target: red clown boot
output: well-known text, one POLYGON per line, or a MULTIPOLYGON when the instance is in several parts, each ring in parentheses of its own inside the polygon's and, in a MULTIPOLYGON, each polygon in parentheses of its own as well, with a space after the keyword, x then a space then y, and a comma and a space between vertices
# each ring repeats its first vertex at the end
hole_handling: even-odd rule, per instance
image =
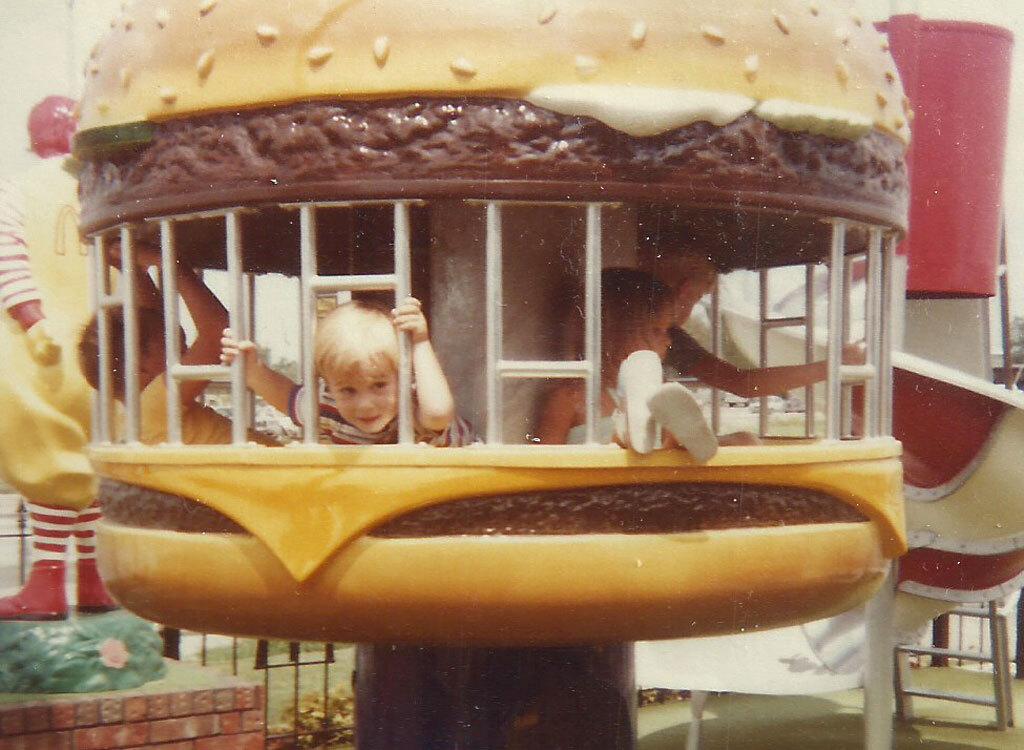
POLYGON ((32 528, 34 561, 27 581, 19 593, 0 599, 0 620, 59 620, 67 618, 68 609, 64 590, 65 578, 65 552, 78 514, 76 510, 28 503, 32 528))
POLYGON ((110 596, 101 579, 96 565, 95 526, 101 515, 98 504, 94 503, 89 507, 79 513, 74 532, 76 542, 77 564, 77 601, 76 611, 80 613, 101 613, 117 609, 118 605, 110 596))

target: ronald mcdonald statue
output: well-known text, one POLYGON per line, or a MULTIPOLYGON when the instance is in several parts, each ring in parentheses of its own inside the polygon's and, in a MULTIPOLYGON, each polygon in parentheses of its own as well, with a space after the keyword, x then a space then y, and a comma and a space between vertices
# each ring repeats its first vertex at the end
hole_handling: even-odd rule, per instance
POLYGON ((73 541, 77 567, 77 612, 97 613, 117 609, 97 573, 93 529, 99 517, 95 481, 85 453, 89 421, 89 389, 79 370, 75 354, 76 339, 89 314, 87 256, 77 230, 76 180, 70 169, 70 140, 75 128, 70 98, 49 96, 34 107, 28 120, 32 150, 44 160, 15 183, 0 180, 0 301, 5 312, 0 330, 0 358, 4 363, 4 375, 0 380, 0 475, 27 499, 31 520, 33 561, 27 581, 18 593, 0 599, 0 620, 63 620, 69 611, 65 593, 66 561, 73 541))

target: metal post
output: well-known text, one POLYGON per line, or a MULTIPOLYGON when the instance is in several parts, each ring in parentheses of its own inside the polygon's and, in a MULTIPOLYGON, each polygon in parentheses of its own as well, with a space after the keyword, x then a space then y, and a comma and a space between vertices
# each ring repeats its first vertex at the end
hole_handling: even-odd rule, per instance
MULTIPOLYGON (((715 358, 721 358, 722 340, 721 300, 719 280, 716 273, 711 292, 711 335, 712 353, 715 358)), ((720 392, 717 387, 711 386, 712 420, 712 429, 716 435, 721 433, 721 403, 720 392)))
MULTIPOLYGON (((395 294, 396 306, 411 293, 410 229, 409 206, 406 201, 397 201, 394 205, 394 250, 395 294)), ((399 392, 398 415, 398 443, 403 444, 410 444, 414 442, 411 393, 412 387, 411 348, 408 334, 399 337, 399 369, 398 388, 399 392)))
POLYGON ((864 743, 865 750, 891 750, 893 737, 892 713, 894 702, 894 648, 891 625, 895 599, 895 586, 890 562, 882 585, 866 606, 867 657, 865 666, 864 717, 865 724, 864 743))
POLYGON ((90 265, 93 276, 91 293, 92 307, 97 317, 98 359, 99 388, 97 393, 93 398, 93 438, 99 442, 108 444, 111 440, 111 420, 112 386, 110 374, 110 341, 109 320, 106 306, 101 302, 107 297, 109 290, 109 275, 105 258, 104 239, 102 235, 96 235, 90 246, 90 265))
POLYGON ((601 410, 601 286, 600 282, 602 249, 601 204, 592 203, 587 205, 585 305, 585 357, 589 364, 588 373, 585 383, 586 390, 585 439, 588 444, 597 442, 597 433, 596 429, 601 410))
POLYGON ((826 397, 826 439, 836 440, 840 438, 841 422, 842 390, 841 378, 843 298, 846 225, 843 221, 832 221, 832 239, 829 260, 828 338, 826 397))
POLYGON ((316 225, 315 206, 308 204, 304 204, 299 207, 300 221, 300 367, 303 387, 302 401, 298 406, 298 410, 302 417, 303 427, 303 443, 317 443, 319 435, 318 412, 318 384, 313 361, 313 338, 316 314, 315 303, 315 293, 312 288, 312 282, 317 273, 316 242, 316 225))
MULTIPOLYGON (((768 269, 760 269, 759 274, 759 365, 761 369, 768 368, 768 335, 769 331, 767 323, 768 317, 769 282, 768 269)), ((767 393, 758 393, 759 409, 759 436, 766 437, 768 430, 768 404, 767 393)))
POLYGON ((881 308, 879 358, 876 378, 881 385, 880 394, 880 433, 886 435, 892 435, 893 405, 892 351, 893 343, 892 331, 894 308, 894 296, 897 292, 893 287, 893 271, 895 248, 895 238, 891 233, 884 237, 882 246, 880 292, 881 296, 880 307, 881 308))
POLYGON ((165 326, 165 360, 167 408, 167 441, 172 444, 182 444, 182 438, 180 385, 178 379, 172 375, 181 358, 179 309, 176 268, 177 262, 173 223, 169 220, 162 220, 160 224, 161 236, 162 280, 162 291, 165 326))
MULTIPOLYGON (((866 363, 877 369, 881 361, 882 329, 882 320, 884 313, 882 294, 882 237, 879 229, 873 227, 870 231, 867 257, 865 335, 866 363)), ((864 386, 865 404, 864 424, 863 428, 865 437, 874 437, 882 434, 882 403, 885 387, 879 376, 864 386)))
POLYGON ((140 409, 139 388, 139 359, 138 302, 136 296, 135 260, 130 227, 122 226, 120 231, 121 259, 121 280, 123 287, 122 305, 124 326, 124 387, 126 428, 124 434, 127 442, 138 442, 140 433, 139 414, 140 409))
POLYGON ((501 203, 489 202, 486 207, 486 236, 485 243, 486 265, 486 327, 487 427, 486 435, 488 444, 502 443, 503 404, 502 393, 503 383, 498 371, 498 364, 502 357, 503 305, 502 268, 501 203))
MULTIPOLYGON (((814 264, 805 264, 805 298, 804 302, 805 310, 805 363, 811 363, 815 361, 815 325, 814 264)), ((805 415, 805 436, 809 438, 815 437, 815 385, 811 383, 804 387, 805 415)))
MULTIPOLYGON (((230 326, 238 339, 248 339, 251 335, 246 307, 245 308, 240 219, 238 211, 228 211, 225 215, 227 265, 230 288, 230 303, 229 316, 230 326)), ((244 444, 247 438, 246 405, 246 384, 244 362, 242 358, 237 358, 233 364, 231 376, 232 414, 232 440, 234 444, 244 444)))

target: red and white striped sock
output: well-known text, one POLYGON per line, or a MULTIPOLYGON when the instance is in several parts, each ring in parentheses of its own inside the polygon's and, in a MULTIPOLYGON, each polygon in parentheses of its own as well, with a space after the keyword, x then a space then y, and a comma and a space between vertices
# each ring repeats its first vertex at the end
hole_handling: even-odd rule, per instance
POLYGON ((29 502, 28 506, 33 536, 33 561, 55 561, 64 562, 70 537, 74 529, 79 514, 77 510, 37 504, 29 502))
POLYGON ((101 515, 99 504, 95 502, 84 510, 78 511, 73 533, 75 538, 77 558, 79 562, 89 559, 95 559, 96 555, 95 536, 96 525, 101 515))

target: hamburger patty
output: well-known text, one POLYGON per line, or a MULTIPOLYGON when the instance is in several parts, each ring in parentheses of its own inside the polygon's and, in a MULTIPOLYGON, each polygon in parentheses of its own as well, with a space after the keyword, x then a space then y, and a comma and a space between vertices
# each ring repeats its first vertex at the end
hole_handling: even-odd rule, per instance
POLYGON ((782 209, 813 209, 820 215, 852 216, 884 224, 901 224, 905 216, 907 188, 902 141, 875 130, 854 141, 782 130, 748 113, 721 128, 702 121, 651 137, 631 137, 589 117, 561 115, 518 100, 490 98, 436 99, 420 98, 368 102, 351 101, 311 102, 246 111, 211 114, 153 124, 140 145, 118 149, 116 129, 82 134, 77 147, 86 162, 81 174, 82 225, 87 232, 127 219, 252 203, 373 197, 582 199, 605 200, 670 200, 707 205, 761 205, 782 209))
MULTIPOLYGON (((411 511, 377 526, 369 535, 384 538, 406 538, 461 535, 652 534, 829 523, 855 523, 869 520, 859 511, 827 494, 802 488, 725 483, 666 483, 596 487, 463 499, 411 511)), ((211 508, 187 498, 104 478, 99 491, 105 519, 124 525, 184 532, 248 533, 238 524, 211 508)))

